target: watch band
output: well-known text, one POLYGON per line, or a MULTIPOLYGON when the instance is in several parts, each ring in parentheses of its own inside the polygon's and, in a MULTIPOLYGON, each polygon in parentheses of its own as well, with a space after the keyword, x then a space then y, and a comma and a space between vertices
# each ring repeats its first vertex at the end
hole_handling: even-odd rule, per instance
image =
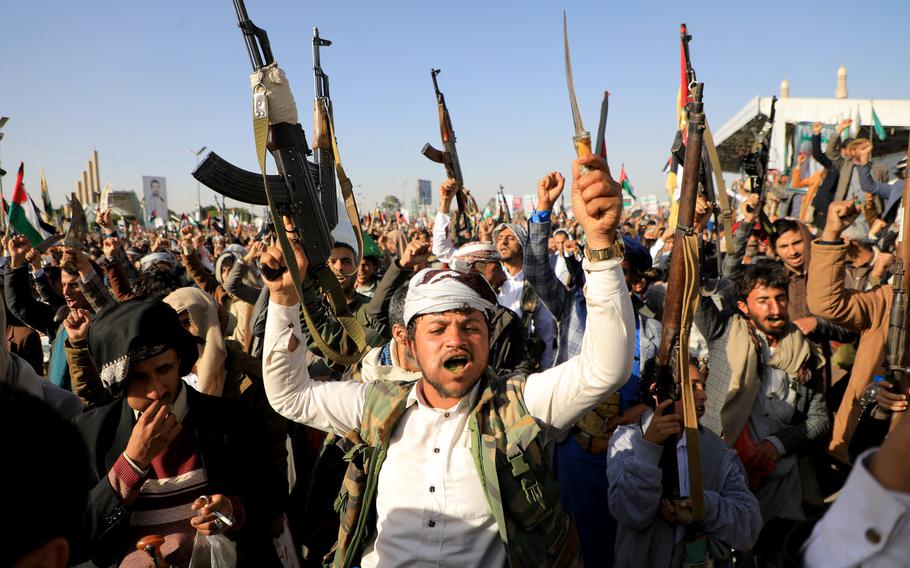
POLYGON ((590 262, 598 262, 608 260, 614 258, 623 258, 625 251, 624 242, 618 234, 617 237, 613 244, 609 247, 604 249, 592 249, 588 247, 584 248, 585 256, 590 262))

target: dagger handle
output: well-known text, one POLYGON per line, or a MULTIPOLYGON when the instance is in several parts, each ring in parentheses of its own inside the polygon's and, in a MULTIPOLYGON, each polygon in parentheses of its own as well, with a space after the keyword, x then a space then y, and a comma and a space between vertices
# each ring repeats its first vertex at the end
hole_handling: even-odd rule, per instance
MULTIPOLYGON (((576 152, 577 157, 581 158, 592 154, 591 139, 589 133, 585 132, 578 135, 573 138, 573 142, 576 152)), ((583 165, 579 167, 579 174, 584 175, 590 172, 591 168, 583 165)))

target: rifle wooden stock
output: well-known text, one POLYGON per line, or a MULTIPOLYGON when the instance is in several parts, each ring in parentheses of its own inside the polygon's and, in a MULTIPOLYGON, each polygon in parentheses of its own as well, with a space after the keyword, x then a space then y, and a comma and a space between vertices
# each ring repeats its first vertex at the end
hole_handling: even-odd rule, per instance
MULTIPOLYGON (((660 344, 656 359, 656 388, 659 401, 682 399, 686 408, 686 439, 690 472, 698 473, 699 462, 691 458, 698 455, 697 425, 690 424, 694 409, 688 374, 688 338, 694 299, 699 283, 697 269, 697 245, 693 231, 696 200, 702 160, 703 135, 705 122, 702 106, 702 83, 695 86, 694 102, 689 103, 688 133, 676 229, 676 239, 670 263, 665 304, 662 321, 663 327, 660 344)), ((680 495, 676 437, 665 440, 661 461, 664 495, 667 499, 677 500, 687 496, 680 495)), ((689 476, 693 515, 697 518, 703 513, 700 473, 689 476)), ((671 405, 667 413, 675 412, 671 405)))

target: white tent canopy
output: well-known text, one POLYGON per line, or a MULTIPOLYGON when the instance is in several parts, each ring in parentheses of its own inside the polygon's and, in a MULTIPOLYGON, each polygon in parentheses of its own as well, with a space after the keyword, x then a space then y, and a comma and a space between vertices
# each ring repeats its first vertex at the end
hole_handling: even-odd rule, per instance
MULTIPOLYGON (((770 168, 782 169, 788 132, 786 126, 804 122, 821 122, 827 124, 835 124, 844 118, 850 118, 863 127, 872 127, 872 107, 888 134, 888 138, 884 143, 875 138, 876 155, 898 152, 906 149, 907 131, 910 127, 910 100, 832 99, 810 98, 782 98, 777 100, 769 164, 770 168), (898 130, 897 136, 892 135, 892 128, 898 130)), ((723 170, 730 172, 738 171, 740 157, 745 154, 770 113, 772 97, 754 97, 737 113, 713 133, 723 170)))

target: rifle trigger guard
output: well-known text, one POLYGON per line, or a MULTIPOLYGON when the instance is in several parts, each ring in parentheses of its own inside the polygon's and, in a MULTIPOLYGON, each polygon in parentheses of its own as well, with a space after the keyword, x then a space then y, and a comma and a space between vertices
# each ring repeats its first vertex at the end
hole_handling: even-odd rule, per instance
POLYGON ((694 227, 689 227, 678 224, 677 226, 677 230, 682 231, 685 236, 692 236, 694 233, 694 227))

